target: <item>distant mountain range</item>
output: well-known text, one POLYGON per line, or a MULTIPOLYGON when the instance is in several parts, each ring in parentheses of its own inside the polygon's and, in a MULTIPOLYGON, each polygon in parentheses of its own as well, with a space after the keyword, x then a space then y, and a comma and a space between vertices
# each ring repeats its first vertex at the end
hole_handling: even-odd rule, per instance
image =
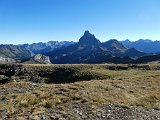
POLYGON ((134 48, 138 50, 142 51, 146 53, 156 53, 160 52, 160 41, 154 41, 146 39, 147 40, 141 39, 140 40, 131 42, 132 41, 127 40, 123 41, 121 41, 122 44, 129 48, 134 48))
POLYGON ((128 56, 134 58, 135 58, 146 55, 146 53, 142 52, 139 51, 133 48, 130 49, 126 47, 116 40, 114 39, 108 41, 104 43, 102 43, 93 35, 87 31, 85 31, 84 35, 81 37, 78 43, 74 44, 64 48, 58 49, 60 50, 55 50, 46 54, 47 55, 50 57, 52 63, 64 64, 65 63, 96 63, 107 62, 107 60, 113 57, 123 57, 128 56))
POLYGON ((58 49, 62 47, 66 47, 71 45, 75 43, 75 42, 64 41, 60 42, 56 41, 51 41, 44 43, 42 42, 30 44, 26 44, 18 45, 19 46, 24 47, 29 50, 34 54, 38 54, 41 53, 42 54, 47 53, 56 49, 58 49))
POLYGON ((17 45, 0 45, 0 62, 16 62, 35 63, 33 64, 38 63, 49 64, 50 62, 56 64, 65 64, 70 63, 68 64, 90 63, 141 63, 154 61, 160 59, 160 43, 159 41, 143 40, 142 39, 135 42, 132 42, 128 40, 122 41, 117 41, 116 39, 112 39, 106 42, 101 42, 92 34, 88 31, 85 31, 84 35, 80 38, 78 42, 74 42, 64 41, 60 42, 56 41, 51 41, 44 43, 40 42, 40 43, 27 44, 17 45))

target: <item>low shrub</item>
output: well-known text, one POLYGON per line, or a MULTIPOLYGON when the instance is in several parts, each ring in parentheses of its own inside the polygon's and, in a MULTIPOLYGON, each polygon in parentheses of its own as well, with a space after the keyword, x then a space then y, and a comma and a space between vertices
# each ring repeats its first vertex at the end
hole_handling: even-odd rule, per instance
POLYGON ((108 75, 97 73, 93 71, 85 70, 81 70, 80 68, 68 67, 58 67, 60 68, 56 68, 54 72, 53 70, 53 72, 49 77, 48 81, 46 82, 51 83, 68 83, 80 81, 87 80, 100 79, 104 79, 111 78, 108 75))

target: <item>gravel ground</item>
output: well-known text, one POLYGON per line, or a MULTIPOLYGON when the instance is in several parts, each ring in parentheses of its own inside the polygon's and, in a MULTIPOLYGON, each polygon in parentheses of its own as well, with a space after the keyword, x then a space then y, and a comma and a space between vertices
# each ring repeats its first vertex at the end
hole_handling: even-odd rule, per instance
MULTIPOLYGON (((147 110, 142 107, 133 107, 129 108, 121 106, 110 104, 112 105, 108 105, 102 108, 97 109, 97 110, 94 114, 88 109, 87 108, 84 110, 81 109, 80 106, 73 108, 72 112, 68 114, 60 113, 62 112, 57 109, 57 110, 58 111, 52 110, 56 112, 52 113, 48 113, 37 115, 31 115, 28 113, 23 117, 13 116, 15 117, 10 118, 4 115, 5 114, 1 111, 0 110, 0 115, 1 119, 0 120, 19 120, 23 119, 28 120, 160 120, 160 112, 159 110, 155 110, 153 109, 147 110)), ((85 107, 84 105, 83 107, 85 107)))
MULTIPOLYGON (((35 115, 29 111, 28 112, 26 111, 21 114, 20 113, 10 116, 8 116, 7 112, 4 110, 0 110, 0 120, 160 120, 160 110, 152 109, 146 109, 140 106, 134 107, 136 106, 132 106, 128 107, 114 104, 105 105, 100 107, 98 107, 94 110, 93 111, 92 107, 82 103, 73 102, 73 103, 67 106, 67 105, 68 104, 64 105, 66 111, 67 109, 71 112, 63 112, 65 111, 60 109, 62 108, 60 106, 56 106, 55 110, 50 108, 46 109, 45 113, 40 113, 35 115)), ((7 88, 17 92, 19 91, 19 94, 23 93, 25 91, 21 91, 15 88, 15 89, 7 88)), ((0 96, 1 102, 3 99, 3 95, 0 96)), ((32 90, 34 89, 32 86, 30 90, 32 90)), ((36 84, 32 84, 35 86, 36 86, 36 84)))

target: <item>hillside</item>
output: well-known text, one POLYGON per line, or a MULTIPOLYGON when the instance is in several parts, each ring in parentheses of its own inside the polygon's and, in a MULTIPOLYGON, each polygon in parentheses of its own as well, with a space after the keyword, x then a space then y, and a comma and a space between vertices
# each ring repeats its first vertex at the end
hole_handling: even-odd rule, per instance
POLYGON ((0 56, 14 59, 26 59, 31 57, 31 52, 25 48, 20 46, 12 45, 0 45, 0 56))
POLYGON ((146 54, 135 49, 130 49, 122 45, 121 43, 114 39, 112 40, 110 40, 104 43, 102 43, 93 35, 87 31, 85 31, 84 35, 80 38, 78 43, 74 44, 64 48, 57 50, 55 50, 46 54, 47 55, 50 57, 52 63, 99 63, 104 62, 108 59, 116 56, 117 57, 123 57, 127 56, 135 58, 138 57, 145 55, 147 55, 146 54))

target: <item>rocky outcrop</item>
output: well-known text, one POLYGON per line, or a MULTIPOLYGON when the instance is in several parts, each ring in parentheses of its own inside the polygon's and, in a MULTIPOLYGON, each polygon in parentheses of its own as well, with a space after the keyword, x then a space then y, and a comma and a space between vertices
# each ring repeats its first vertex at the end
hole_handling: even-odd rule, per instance
POLYGON ((16 60, 8 57, 4 57, 0 56, 0 63, 15 63, 16 61, 16 60))
POLYGON ((49 57, 41 54, 35 54, 37 55, 33 56, 30 60, 25 62, 25 63, 32 64, 51 64, 50 59, 49 57))
POLYGON ((50 64, 51 63, 49 57, 41 54, 38 54, 36 55, 32 58, 36 61, 38 61, 45 64, 50 64))
POLYGON ((0 83, 5 83, 9 81, 9 78, 3 75, 0 75, 0 83))

